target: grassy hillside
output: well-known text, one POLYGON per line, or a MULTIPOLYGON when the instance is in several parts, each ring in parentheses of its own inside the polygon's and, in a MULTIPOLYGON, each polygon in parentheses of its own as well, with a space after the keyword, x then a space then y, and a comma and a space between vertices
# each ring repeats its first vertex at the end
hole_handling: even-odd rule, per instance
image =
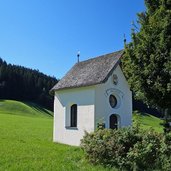
POLYGON ((156 117, 145 113, 141 114, 137 112, 134 112, 133 116, 133 120, 140 124, 140 127, 143 129, 148 129, 152 128, 156 131, 159 132, 163 132, 163 126, 161 125, 163 121, 160 119, 156 117))
POLYGON ((99 166, 93 166, 87 163, 84 157, 83 152, 80 148, 54 143, 52 142, 53 122, 53 118, 48 116, 44 109, 38 109, 33 105, 28 105, 23 103, 12 101, 2 101, 1 99, 0 104, 0 166, 0 170, 21 171, 26 170, 39 171, 37 170, 46 171, 81 171, 105 171, 110 170, 99 166))
POLYGON ((49 117, 53 115, 54 114, 50 111, 37 105, 33 103, 26 103, 17 101, 9 100, 0 100, 0 113, 10 114, 15 115, 21 115, 30 116, 34 117, 32 116, 45 117, 49 117))

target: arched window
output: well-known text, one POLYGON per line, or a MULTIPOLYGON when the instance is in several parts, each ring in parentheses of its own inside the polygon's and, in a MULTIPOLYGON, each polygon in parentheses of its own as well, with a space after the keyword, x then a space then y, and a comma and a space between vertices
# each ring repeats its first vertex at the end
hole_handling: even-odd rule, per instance
POLYGON ((70 125, 72 127, 77 127, 77 105, 75 104, 71 106, 70 117, 70 122, 71 120, 70 125))

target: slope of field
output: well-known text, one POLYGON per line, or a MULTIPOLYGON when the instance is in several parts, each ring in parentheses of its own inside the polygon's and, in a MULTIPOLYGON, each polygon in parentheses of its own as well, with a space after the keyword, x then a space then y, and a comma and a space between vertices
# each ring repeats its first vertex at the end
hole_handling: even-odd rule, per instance
POLYGON ((86 162, 84 158, 83 151, 78 147, 73 147, 52 142, 53 122, 53 118, 44 116, 48 116, 44 110, 45 109, 36 109, 33 107, 19 102, 11 101, 2 101, 1 99, 0 104, 0 157, 0 170, 5 171, 3 170, 20 171, 28 170, 37 171, 81 171, 106 171, 111 169, 104 168, 100 166, 93 166, 86 162))
POLYGON ((137 123, 141 125, 139 126, 143 129, 149 129, 151 128, 158 132, 163 132, 163 126, 161 125, 163 122, 162 120, 156 117, 145 113, 141 114, 137 112, 134 112, 133 116, 133 120, 137 122, 137 123))
POLYGON ((22 116, 24 115, 33 117, 34 116, 45 117, 49 117, 53 115, 54 114, 50 111, 37 105, 33 103, 27 103, 11 100, 0 100, 0 113, 10 114, 15 115, 22 115, 22 116))

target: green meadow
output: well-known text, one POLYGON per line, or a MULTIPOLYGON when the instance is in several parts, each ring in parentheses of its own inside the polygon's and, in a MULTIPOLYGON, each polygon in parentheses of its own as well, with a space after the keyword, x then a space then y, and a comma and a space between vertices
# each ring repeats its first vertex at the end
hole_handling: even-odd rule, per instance
POLYGON ((98 171, 105 171, 110 170, 99 166, 93 166, 85 161, 83 151, 78 147, 74 147, 66 145, 54 143, 52 142, 53 122, 53 117, 45 110, 41 110, 31 104, 28 105, 24 103, 13 101, 6 101, 0 100, 0 171, 41 171, 73 171, 98 171))
MULTIPOLYGON (((106 171, 111 169, 100 166, 94 166, 90 164, 85 160, 83 152, 79 147, 75 147, 56 143, 53 143, 52 139, 53 127, 53 121, 52 112, 42 108, 32 103, 25 103, 14 101, 4 100, 0 100, 0 171, 31 171, 29 170, 37 171, 41 170, 46 171, 78 171, 106 171)), ((139 116, 138 120, 143 124, 141 124, 143 128, 147 129, 151 127, 158 131, 163 130, 160 124, 161 120, 150 115, 139 116)), ((134 115, 134 120, 138 118, 134 115)))
POLYGON ((50 111, 33 103, 27 102, 22 102, 10 100, 0 100, 0 113, 16 115, 26 116, 33 117, 49 117, 53 115, 54 114, 50 111))
POLYGON ((137 122, 139 125, 140 123, 140 128, 145 129, 143 130, 151 129, 151 128, 155 130, 157 132, 158 132, 162 133, 163 131, 163 125, 162 127, 163 120, 160 119, 156 117, 149 114, 143 113, 141 113, 141 114, 136 111, 135 111, 133 115, 133 120, 137 122))

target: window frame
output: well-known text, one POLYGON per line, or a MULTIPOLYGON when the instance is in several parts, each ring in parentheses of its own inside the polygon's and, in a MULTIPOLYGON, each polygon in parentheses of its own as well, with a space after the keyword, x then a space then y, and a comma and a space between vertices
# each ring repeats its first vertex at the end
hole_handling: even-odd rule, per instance
POLYGON ((77 112, 78 108, 77 110, 77 104, 73 104, 70 108, 70 127, 73 128, 77 128, 77 112))
POLYGON ((110 94, 109 99, 109 103, 111 107, 112 108, 116 108, 118 104, 118 101, 116 96, 112 94, 110 94), (113 105, 112 101, 113 99, 115 103, 113 105))

